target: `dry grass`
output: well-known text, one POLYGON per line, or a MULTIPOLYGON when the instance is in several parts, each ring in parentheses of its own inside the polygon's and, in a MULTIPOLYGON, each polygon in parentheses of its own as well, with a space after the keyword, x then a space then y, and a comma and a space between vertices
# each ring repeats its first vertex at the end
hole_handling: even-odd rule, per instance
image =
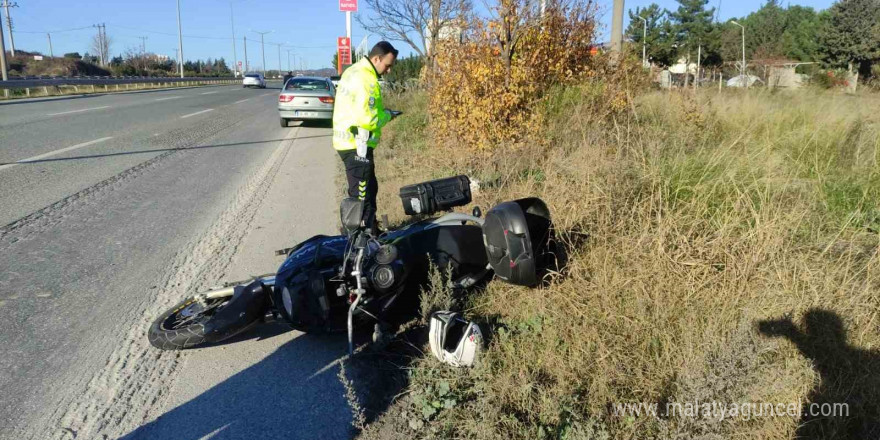
MULTIPOLYGON (((413 96, 394 104, 409 112, 393 126, 379 153, 380 213, 401 213, 396 189, 403 184, 464 172, 484 183, 475 201, 485 208, 506 199, 537 195, 549 203, 559 235, 571 254, 568 269, 546 288, 531 290, 494 282, 470 300, 468 312, 493 323, 494 338, 480 367, 466 371, 448 369, 429 358, 416 362, 408 393, 389 414, 419 419, 400 432, 401 438, 754 438, 876 438, 880 433, 880 319, 880 239, 880 97, 818 93, 772 94, 763 92, 690 95, 654 92, 639 96, 627 117, 602 116, 603 87, 588 85, 557 91, 546 103, 548 147, 508 146, 489 157, 471 158, 453 145, 429 145, 423 97, 413 96), (614 403, 681 403, 694 401, 727 404, 747 402, 846 402, 852 415, 807 423, 801 417, 625 417, 614 414, 614 403), (439 397, 438 383, 446 383, 451 390, 439 397), (421 411, 439 401, 437 411, 421 411)), ((366 438, 395 422, 390 415, 365 431, 366 438)))

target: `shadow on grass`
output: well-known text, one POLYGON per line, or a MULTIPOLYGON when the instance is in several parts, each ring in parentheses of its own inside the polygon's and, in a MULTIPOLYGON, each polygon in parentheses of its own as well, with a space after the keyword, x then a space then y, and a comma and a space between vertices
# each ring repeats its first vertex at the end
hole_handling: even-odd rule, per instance
POLYGON ((788 318, 758 322, 758 329, 762 334, 772 337, 784 337, 794 344, 805 358, 809 359, 820 376, 820 383, 809 395, 809 401, 803 404, 800 422, 795 439, 880 439, 880 351, 861 349, 848 344, 846 332, 842 321, 838 315, 828 310, 812 309, 803 316, 802 331, 788 318))

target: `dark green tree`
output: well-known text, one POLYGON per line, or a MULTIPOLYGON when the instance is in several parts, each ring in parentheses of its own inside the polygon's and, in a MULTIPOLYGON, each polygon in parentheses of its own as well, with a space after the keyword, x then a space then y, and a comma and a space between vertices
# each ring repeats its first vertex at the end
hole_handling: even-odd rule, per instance
MULTIPOLYGON (((735 19, 746 27, 746 55, 748 59, 787 59, 795 61, 817 61, 819 56, 819 38, 826 21, 821 17, 827 13, 817 14, 813 8, 798 6, 780 7, 778 1, 770 0, 758 10, 743 18, 735 19)), ((741 29, 733 24, 727 23, 719 27, 719 55, 725 61, 734 62, 742 59, 742 43, 741 29)))
POLYGON ((709 38, 712 37, 714 8, 706 8, 709 0, 677 0, 679 6, 676 11, 669 12, 669 18, 672 23, 673 37, 673 43, 677 48, 678 56, 691 58, 695 57, 699 45, 710 46, 709 38))
POLYGON ((777 58, 785 56, 781 37, 787 28, 787 11, 779 6, 778 0, 768 0, 762 7, 748 16, 740 22, 746 27, 747 38, 746 45, 747 53, 764 59, 777 58))
POLYGON ((653 3, 646 7, 628 11, 630 22, 625 32, 625 36, 638 46, 636 52, 641 53, 642 40, 644 35, 647 56, 650 61, 667 67, 675 62, 675 49, 672 44, 672 26, 667 16, 668 11, 661 9, 659 5, 653 3), (638 17, 645 18, 645 24, 638 17))
POLYGON ((828 25, 820 36, 821 52, 824 61, 831 66, 840 67, 847 67, 850 63, 864 76, 870 75, 871 64, 880 58, 880 2, 876 0, 840 0, 832 5, 829 10, 828 25))
POLYGON ((786 12, 786 28, 782 35, 782 49, 785 56, 793 60, 802 61, 816 61, 819 56, 819 36, 823 31, 825 21, 813 8, 794 5, 788 8, 786 12))
POLYGON ((390 73, 385 75, 386 80, 393 83, 402 82, 411 79, 419 78, 424 62, 422 57, 414 54, 410 56, 396 60, 395 64, 390 73))

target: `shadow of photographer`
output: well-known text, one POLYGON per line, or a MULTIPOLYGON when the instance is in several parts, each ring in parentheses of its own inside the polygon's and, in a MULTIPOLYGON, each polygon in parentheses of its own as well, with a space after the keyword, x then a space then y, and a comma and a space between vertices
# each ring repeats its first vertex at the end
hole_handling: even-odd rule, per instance
POLYGON ((821 309, 811 309, 804 314, 800 330, 789 317, 775 320, 759 321, 758 328, 762 334, 772 337, 784 337, 794 344, 805 358, 809 359, 820 376, 820 382, 812 391, 802 408, 800 424, 794 437, 798 439, 880 439, 880 351, 860 349, 848 344, 846 330, 840 317, 833 312, 821 309), (834 414, 835 407, 838 413, 834 414))

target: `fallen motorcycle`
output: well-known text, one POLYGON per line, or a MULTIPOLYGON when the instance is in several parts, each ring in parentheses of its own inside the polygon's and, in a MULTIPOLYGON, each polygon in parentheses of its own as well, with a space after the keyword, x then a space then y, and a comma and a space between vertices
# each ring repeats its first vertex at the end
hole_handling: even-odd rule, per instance
MULTIPOLYGON (((541 271, 551 256, 547 247, 551 232, 550 212, 539 198, 526 198, 502 203, 489 210, 484 219, 478 207, 469 214, 451 212, 436 218, 426 218, 401 228, 378 234, 363 225, 363 203, 356 199, 344 199, 339 210, 345 234, 334 236, 317 235, 282 252, 287 256, 276 273, 189 297, 159 316, 150 327, 148 336, 152 345, 161 349, 181 349, 225 340, 259 323, 281 318, 297 330, 315 333, 347 330, 350 354, 354 349, 353 330, 364 324, 372 324, 376 332, 412 317, 417 309, 421 290, 428 285, 432 265, 453 290, 468 289, 495 276, 512 284, 534 286, 540 282, 541 271)), ((400 192, 406 214, 426 216, 471 203, 471 195, 468 177, 458 176, 404 187, 400 192)))

